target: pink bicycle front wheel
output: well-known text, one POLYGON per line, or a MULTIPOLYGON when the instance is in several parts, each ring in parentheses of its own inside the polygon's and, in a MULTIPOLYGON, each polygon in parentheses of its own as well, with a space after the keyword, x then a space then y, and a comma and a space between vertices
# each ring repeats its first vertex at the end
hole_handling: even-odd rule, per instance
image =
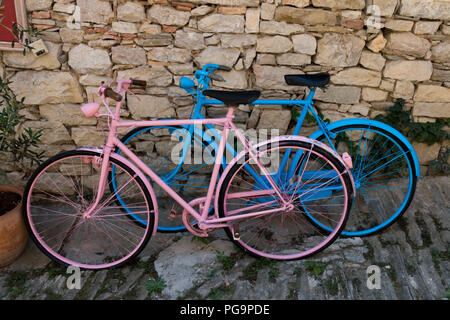
POLYGON ((99 152, 75 150, 58 154, 42 164, 30 178, 25 190, 23 212, 28 230, 33 240, 42 251, 53 260, 64 265, 71 265, 86 269, 101 269, 115 267, 123 264, 140 253, 150 239, 154 224, 153 201, 144 183, 130 167, 115 159, 110 158, 110 165, 115 165, 117 188, 123 201, 126 201, 128 209, 142 220, 148 222, 144 225, 138 225, 126 216, 130 213, 122 211, 115 194, 106 184, 103 196, 98 205, 94 207, 94 202, 97 197, 100 174, 103 158, 99 152))
POLYGON ((258 148, 256 159, 247 154, 240 159, 227 171, 218 194, 218 209, 219 217, 243 217, 229 222, 225 230, 230 239, 243 250, 255 256, 278 260, 292 260, 305 258, 319 252, 327 247, 337 238, 344 227, 351 207, 352 195, 352 184, 348 171, 339 159, 321 146, 305 141, 282 140, 275 144, 268 143, 258 148), (262 170, 257 162, 263 165, 266 170, 262 170), (271 184, 265 172, 271 176, 271 184))

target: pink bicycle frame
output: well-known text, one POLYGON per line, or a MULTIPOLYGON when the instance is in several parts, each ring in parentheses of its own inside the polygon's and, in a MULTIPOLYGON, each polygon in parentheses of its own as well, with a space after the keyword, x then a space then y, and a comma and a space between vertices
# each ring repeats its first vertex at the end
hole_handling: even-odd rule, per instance
MULTIPOLYGON (((208 213, 213 197, 216 186, 222 159, 225 151, 225 146, 230 128, 235 131, 238 138, 243 144, 245 149, 249 153, 251 157, 256 157, 250 143, 236 127, 232 121, 234 117, 234 107, 229 107, 228 112, 225 118, 205 119, 169 120, 141 121, 120 121, 120 115, 121 101, 116 103, 115 113, 113 114, 109 107, 104 95, 104 90, 106 86, 102 85, 98 92, 111 118, 110 129, 106 143, 103 147, 103 159, 97 197, 93 204, 83 215, 85 217, 95 214, 95 210, 103 196, 106 186, 109 167, 109 159, 115 147, 119 147, 121 150, 129 159, 133 163, 165 191, 197 220, 201 229, 208 217, 208 213), (205 200, 205 204, 201 213, 196 210, 180 196, 117 138, 117 128, 124 127, 146 127, 172 125, 198 125, 200 124, 223 125, 223 130, 218 152, 216 156, 211 179, 205 200)), ((207 228, 220 228, 224 226, 222 223, 233 220, 256 216, 257 215, 263 215, 285 210, 291 205, 284 200, 278 187, 264 166, 255 158, 257 164, 261 171, 266 177, 273 189, 269 190, 256 191, 260 196, 262 191, 266 195, 270 195, 277 194, 279 201, 283 204, 280 208, 222 218, 213 219, 212 223, 208 223, 207 228)), ((127 92, 132 80, 126 79, 118 82, 117 88, 117 92, 121 93, 122 89, 127 92)), ((93 114, 92 107, 90 105, 87 114, 93 114)), ((96 117, 101 115, 95 113, 96 117)))

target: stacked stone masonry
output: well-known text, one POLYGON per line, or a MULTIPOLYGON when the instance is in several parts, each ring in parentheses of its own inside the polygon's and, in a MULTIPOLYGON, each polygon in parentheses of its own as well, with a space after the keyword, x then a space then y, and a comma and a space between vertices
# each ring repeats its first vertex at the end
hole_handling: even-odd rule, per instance
MULTIPOLYGON (((83 117, 78 107, 86 101, 98 101, 95 91, 101 81, 129 77, 146 80, 148 88, 137 92, 141 100, 129 97, 121 116, 131 119, 150 119, 188 116, 194 100, 179 86, 181 76, 192 76, 194 71, 207 63, 216 63, 233 67, 231 72, 220 72, 227 82, 214 82, 215 87, 230 89, 260 89, 264 98, 300 99, 309 92, 307 88, 286 86, 283 74, 326 72, 331 74, 331 84, 316 93, 315 106, 331 121, 354 117, 372 118, 385 112, 396 98, 404 98, 416 121, 433 122, 440 118, 450 118, 450 1, 428 0, 183 0, 113 1, 91 0, 26 0, 28 20, 40 30, 50 53, 37 59, 30 53, 25 56, 20 52, 0 51, 0 76, 13 80, 12 87, 19 97, 25 97, 25 108, 20 112, 27 118, 23 126, 44 129, 41 149, 49 156, 79 145, 101 145, 104 141, 100 122, 83 117)), ((241 108, 237 120, 242 128, 278 128, 283 133, 289 133, 293 125, 290 108, 276 107, 241 108)), ((449 146, 449 141, 433 145, 413 143, 425 170, 430 161, 436 159, 440 150, 449 146)), ((14 182, 17 175, 12 164, 2 161, 0 168, 14 182)), ((206 116, 216 116, 224 112, 216 107, 207 107, 206 116)), ((310 135, 315 127, 304 127, 303 135, 310 135)))

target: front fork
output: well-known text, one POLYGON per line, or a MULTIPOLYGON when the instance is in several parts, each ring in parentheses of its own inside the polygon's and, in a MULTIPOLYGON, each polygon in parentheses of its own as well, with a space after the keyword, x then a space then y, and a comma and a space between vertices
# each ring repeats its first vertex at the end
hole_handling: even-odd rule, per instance
POLYGON ((97 193, 95 197, 95 201, 87 208, 85 212, 83 212, 82 217, 85 219, 92 217, 100 203, 100 202, 104 195, 106 189, 108 173, 110 169, 110 156, 113 149, 111 147, 105 146, 102 153, 92 161, 94 161, 93 165, 98 167, 101 161, 100 177, 97 190, 97 193))

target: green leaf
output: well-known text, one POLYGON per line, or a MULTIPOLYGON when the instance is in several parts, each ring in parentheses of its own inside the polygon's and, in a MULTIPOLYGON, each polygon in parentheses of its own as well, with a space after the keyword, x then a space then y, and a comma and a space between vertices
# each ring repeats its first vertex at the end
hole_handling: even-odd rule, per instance
POLYGON ((298 109, 297 107, 293 107, 291 110, 291 118, 295 120, 296 119, 300 116, 299 111, 298 113, 298 109))

